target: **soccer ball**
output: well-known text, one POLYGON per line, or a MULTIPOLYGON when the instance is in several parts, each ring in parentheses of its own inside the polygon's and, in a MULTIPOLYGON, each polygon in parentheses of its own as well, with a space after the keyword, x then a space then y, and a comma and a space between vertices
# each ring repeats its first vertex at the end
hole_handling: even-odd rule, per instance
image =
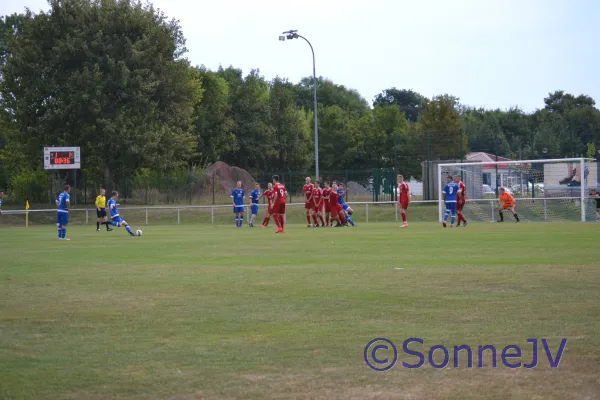
POLYGON ((142 236, 142 232, 143 234, 142 230, 138 229, 136 232, 136 236, 142 236))

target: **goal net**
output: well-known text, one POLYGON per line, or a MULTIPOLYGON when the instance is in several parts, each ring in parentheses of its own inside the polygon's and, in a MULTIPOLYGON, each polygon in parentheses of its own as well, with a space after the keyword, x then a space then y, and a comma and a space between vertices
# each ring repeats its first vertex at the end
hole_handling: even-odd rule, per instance
MULTIPOLYGON (((503 188, 516 198, 516 211, 522 221, 593 221, 595 217, 595 200, 590 197, 590 189, 600 189, 599 162, 577 157, 569 159, 475 162, 439 164, 437 185, 441 194, 448 176, 460 175, 462 181, 466 186, 467 200, 463 213, 467 220, 492 221, 498 220, 498 189, 503 188)), ((439 199, 439 220, 443 217, 445 207, 440 194, 439 199)), ((511 221, 513 216, 505 214, 505 221, 511 221)))

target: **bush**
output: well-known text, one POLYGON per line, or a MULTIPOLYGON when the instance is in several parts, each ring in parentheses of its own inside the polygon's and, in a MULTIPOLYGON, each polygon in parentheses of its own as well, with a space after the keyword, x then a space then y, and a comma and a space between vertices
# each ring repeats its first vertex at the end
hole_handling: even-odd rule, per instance
POLYGON ((10 200, 17 203, 24 202, 28 199, 30 203, 40 203, 48 201, 48 175, 43 171, 22 170, 10 177, 9 186, 11 190, 10 195, 10 200))

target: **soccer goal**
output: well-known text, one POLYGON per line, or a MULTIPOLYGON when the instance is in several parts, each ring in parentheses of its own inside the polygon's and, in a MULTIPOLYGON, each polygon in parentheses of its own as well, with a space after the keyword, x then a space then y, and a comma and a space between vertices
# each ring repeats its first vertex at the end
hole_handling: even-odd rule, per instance
MULTIPOLYGON (((505 188, 516 200, 516 210, 523 221, 579 221, 594 220, 595 210, 589 197, 589 190, 600 186, 599 178, 600 166, 597 161, 583 158, 566 158, 562 159, 480 162, 470 162, 438 164, 437 192, 441 193, 446 182, 447 176, 459 175, 466 186, 467 200, 463 213, 468 220, 497 221, 498 189, 505 188)), ((439 219, 442 220, 445 208, 440 193, 439 200, 439 219)))

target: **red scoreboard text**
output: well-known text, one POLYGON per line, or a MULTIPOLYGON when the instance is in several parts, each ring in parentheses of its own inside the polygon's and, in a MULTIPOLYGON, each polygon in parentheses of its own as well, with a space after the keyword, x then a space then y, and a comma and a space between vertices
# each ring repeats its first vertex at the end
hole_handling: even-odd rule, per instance
POLYGON ((52 165, 67 164, 73 164, 75 163, 74 154, 73 152, 50 152, 50 164, 52 165))

